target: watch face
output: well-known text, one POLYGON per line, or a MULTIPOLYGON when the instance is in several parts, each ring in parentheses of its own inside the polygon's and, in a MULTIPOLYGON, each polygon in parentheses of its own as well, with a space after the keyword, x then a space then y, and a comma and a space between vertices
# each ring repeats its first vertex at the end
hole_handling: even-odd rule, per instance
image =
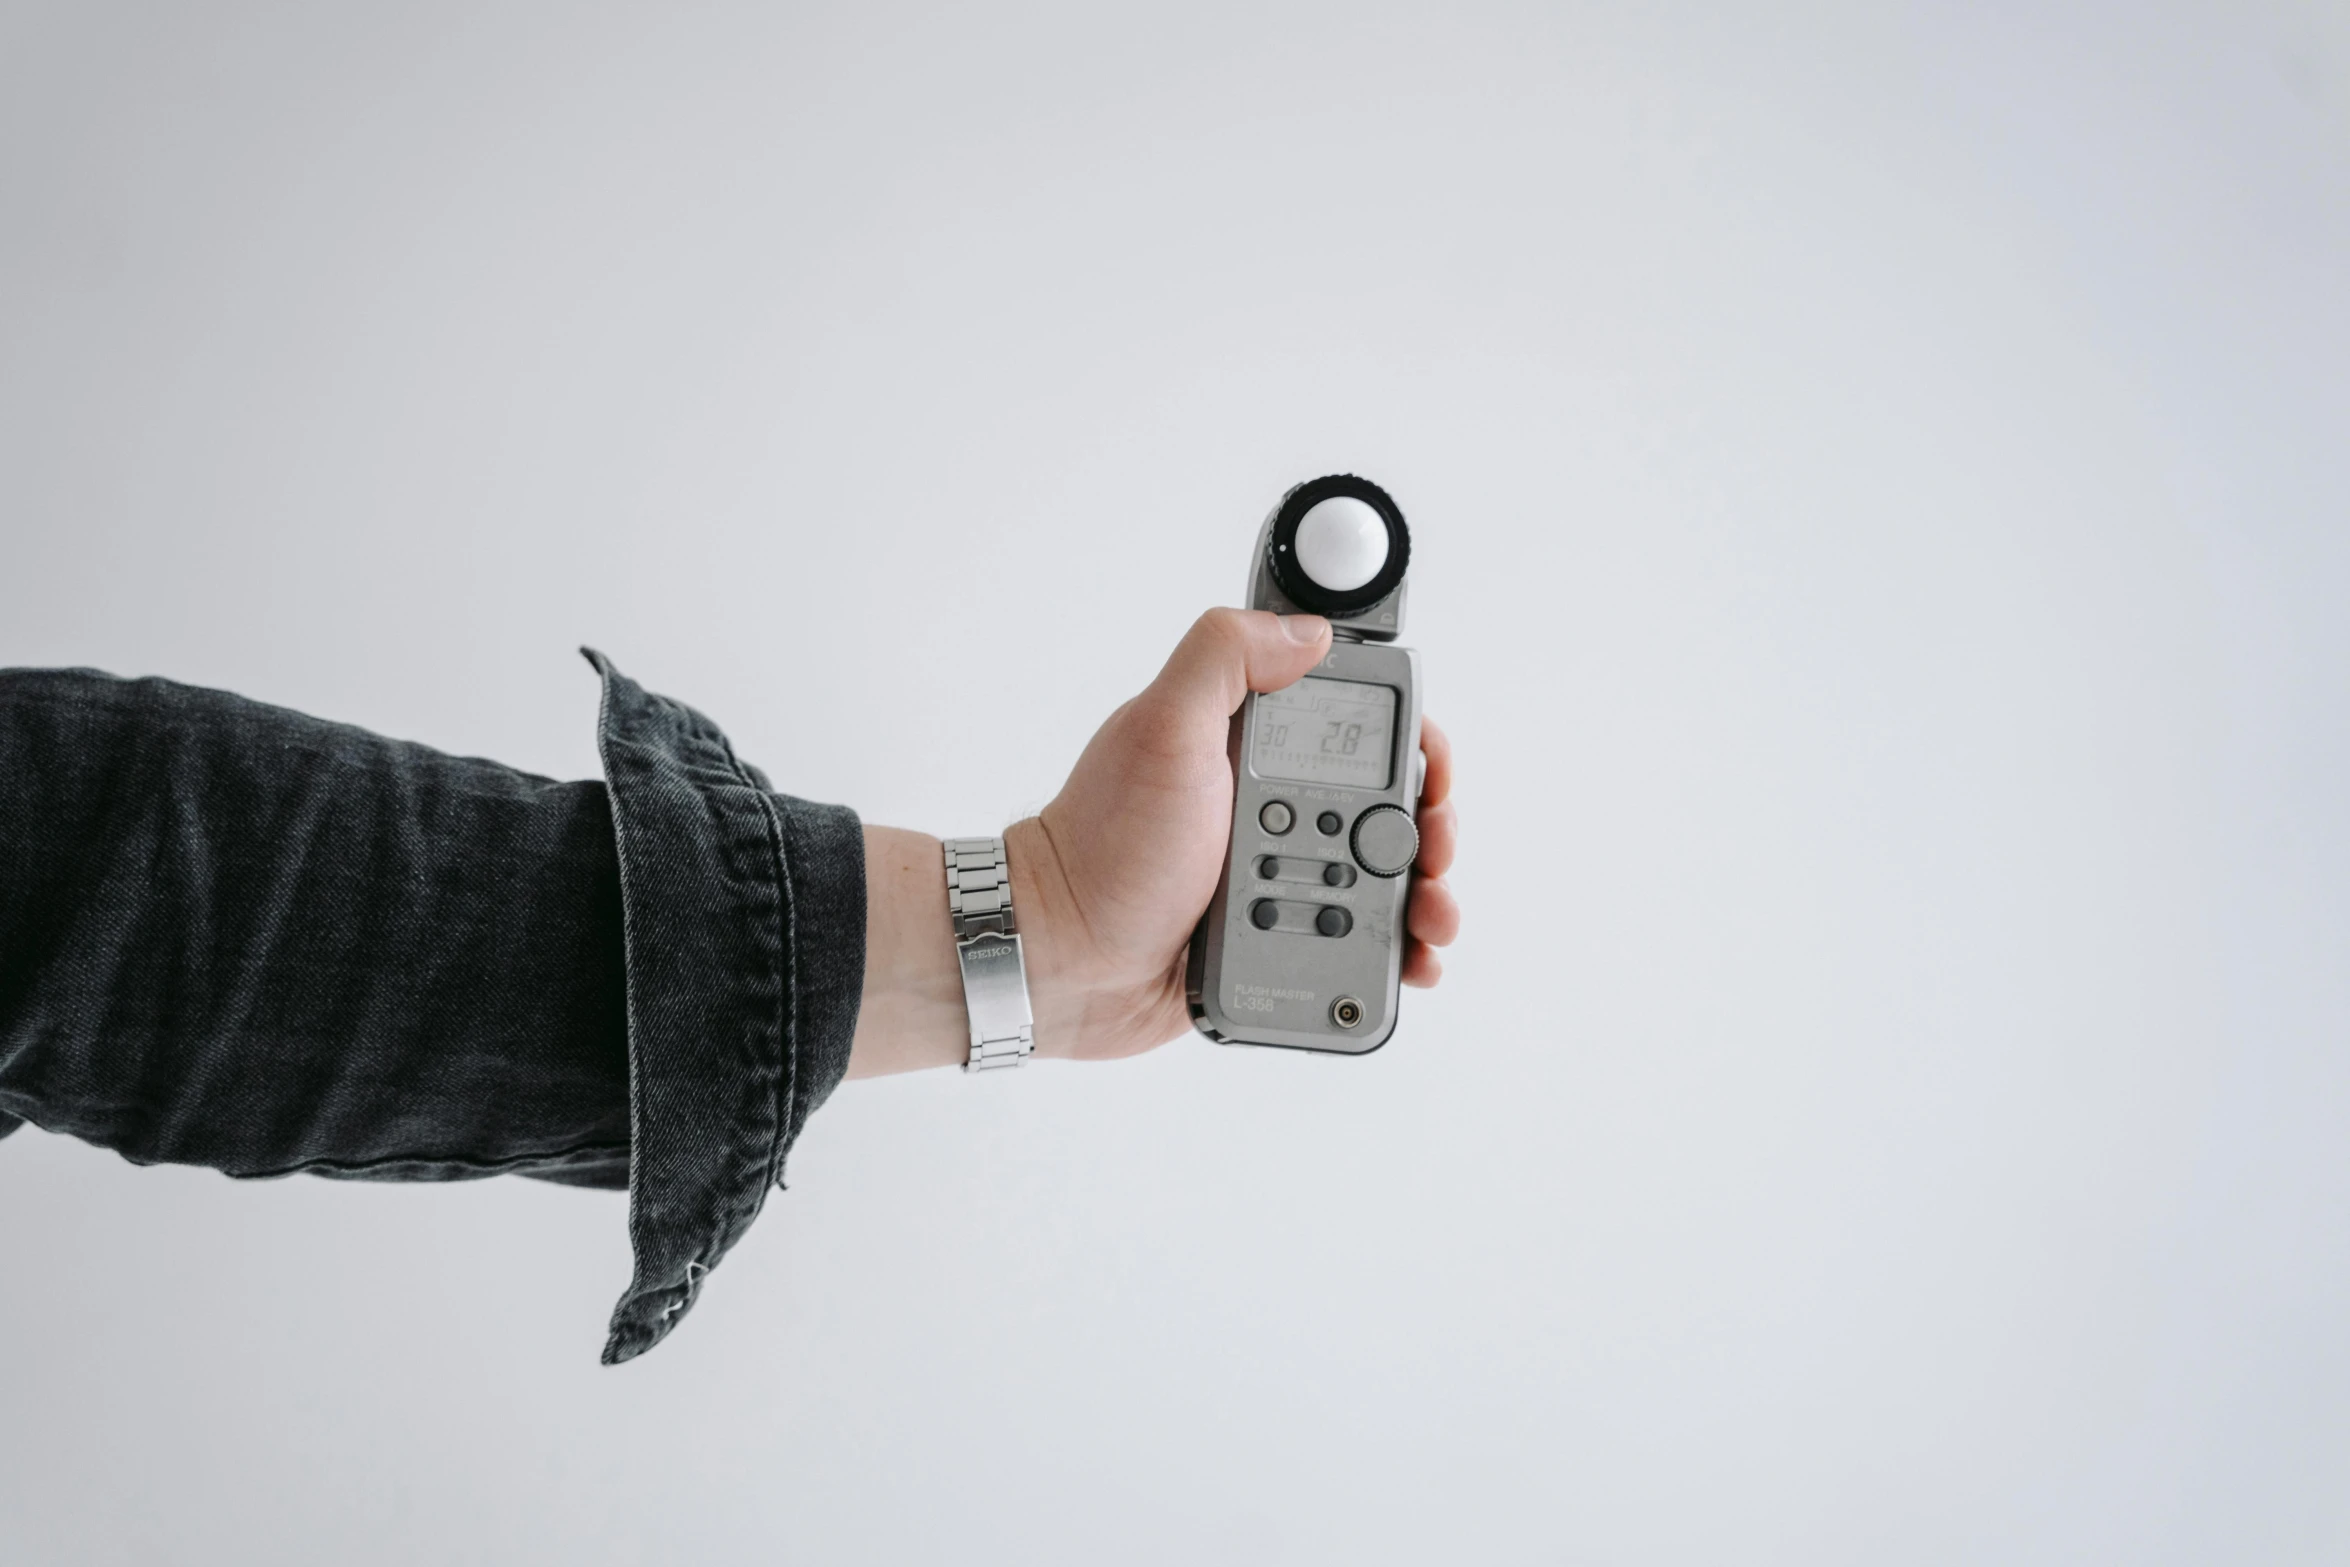
POLYGON ((1391 783, 1398 692, 1387 686, 1309 677, 1282 691, 1258 696, 1250 757, 1252 770, 1260 777, 1285 781, 1377 790, 1391 783))

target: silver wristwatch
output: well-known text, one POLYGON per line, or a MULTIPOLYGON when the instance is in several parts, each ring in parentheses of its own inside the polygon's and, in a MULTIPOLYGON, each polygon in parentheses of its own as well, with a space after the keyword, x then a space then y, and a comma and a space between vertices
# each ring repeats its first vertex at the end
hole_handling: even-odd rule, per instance
POLYGON ((969 1018, 971 1047, 965 1071, 1020 1065, 1033 1049, 1033 1022, 1021 940, 1014 921, 1004 841, 995 837, 944 840, 944 857, 949 906, 969 1018))

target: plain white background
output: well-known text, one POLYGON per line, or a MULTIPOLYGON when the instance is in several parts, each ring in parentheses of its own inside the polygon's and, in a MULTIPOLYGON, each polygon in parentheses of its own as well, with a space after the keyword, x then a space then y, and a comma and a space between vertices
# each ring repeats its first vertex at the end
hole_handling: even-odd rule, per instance
POLYGON ((13 1563, 795 1562, 2321 1563, 2350 1555, 2350 69, 2339 5, 124 6, 0 4, 0 662, 165 673, 568 777, 595 771, 586 642, 717 717, 785 789, 933 832, 988 831, 1037 804, 1200 608, 1238 593, 1255 523, 1289 482, 1346 468, 1388 484, 1417 527, 1411 637, 1461 755, 1463 943, 1386 1052, 1355 1062, 1177 1044, 1136 1064, 848 1085, 810 1126, 781 1194, 668 1345, 617 1372, 594 1359, 628 1260, 620 1199, 509 1181, 428 1190, 150 1170, 29 1130, 0 1149, 0 1556, 13 1563))

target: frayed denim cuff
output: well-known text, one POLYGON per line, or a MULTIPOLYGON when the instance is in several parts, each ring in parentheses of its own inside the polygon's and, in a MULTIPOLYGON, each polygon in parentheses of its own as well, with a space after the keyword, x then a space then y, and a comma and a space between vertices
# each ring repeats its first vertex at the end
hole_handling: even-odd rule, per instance
POLYGON ((692 1305, 705 1278, 754 1220, 802 1126, 845 1075, 862 989, 866 899, 861 824, 853 811, 773 793, 758 770, 741 762, 718 727, 690 707, 643 690, 594 650, 582 650, 604 679, 598 740, 617 839, 624 924, 631 1137, 628 1187, 634 1276, 615 1309, 603 1358, 608 1365, 630 1360, 661 1340, 692 1305))

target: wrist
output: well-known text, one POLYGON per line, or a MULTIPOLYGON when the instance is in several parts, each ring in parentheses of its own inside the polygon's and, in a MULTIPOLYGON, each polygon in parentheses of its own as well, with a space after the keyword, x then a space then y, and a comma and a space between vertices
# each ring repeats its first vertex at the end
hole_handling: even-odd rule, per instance
MULTIPOLYGON (((924 833, 868 825, 864 830, 867 867, 866 968, 848 1076, 862 1077, 964 1063, 970 1052, 969 1016, 943 880, 941 839, 924 833)), ((1103 1053, 1086 1048, 1135 1006, 1102 977, 1054 841, 1042 818, 1030 817, 1005 828, 1006 864, 1029 990, 1035 1056, 1064 1058, 1103 1053)))
POLYGON ((865 826, 867 895, 865 970, 848 1076, 863 1077, 959 1063, 968 1056, 968 1024, 941 868, 941 840, 903 829, 865 826))
MULTIPOLYGON (((970 1020, 942 873, 942 841, 925 833, 868 825, 864 830, 867 871, 866 966, 848 1076, 863 1077, 964 1063, 970 1054, 970 1020)), ((1074 909, 1052 844, 1040 821, 1032 817, 1005 829, 1006 865, 1028 983, 1036 1056, 1071 1057, 1085 1026, 1086 994, 1072 959, 1082 945, 1066 939, 1074 909)))
POLYGON ((1072 900, 1057 850, 1040 816, 1010 824, 1003 832, 1013 909, 1022 938, 1034 1024, 1035 1056, 1068 1059, 1079 1055, 1091 1000, 1080 962, 1082 917, 1072 900))
POLYGON ((1004 831, 1007 865, 1029 971, 1036 1055, 1069 1059, 1104 1060, 1134 1054, 1180 1034, 1188 1024, 1181 986, 1184 948, 1178 945, 1171 957, 1153 950, 1128 956, 1097 941, 1091 912, 1077 900, 1071 875, 1053 828, 1042 815, 1018 821, 1004 831))

